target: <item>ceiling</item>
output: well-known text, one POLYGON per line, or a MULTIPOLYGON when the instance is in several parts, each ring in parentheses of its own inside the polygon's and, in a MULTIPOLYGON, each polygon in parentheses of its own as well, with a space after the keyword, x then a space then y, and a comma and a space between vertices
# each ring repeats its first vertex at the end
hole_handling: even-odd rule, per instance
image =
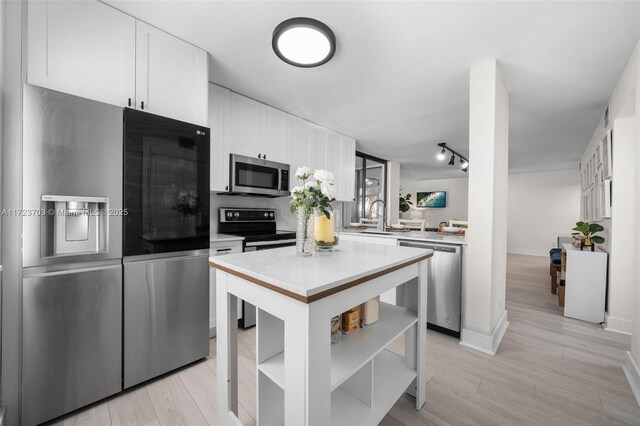
POLYGON ((109 4, 206 50, 211 54, 210 81, 357 139, 359 150, 401 163, 402 178, 410 180, 465 176, 461 171, 436 160, 437 143, 444 142, 463 155, 468 155, 468 130, 469 66, 479 61, 496 57, 510 91, 510 172, 522 172, 567 169, 576 167, 639 36, 640 3, 605 1, 559 2, 504 2, 302 1, 159 1, 105 0, 109 4), (282 20, 303 15, 324 21, 337 36, 337 51, 331 62, 312 70, 293 67, 279 60, 271 49, 271 34, 282 20))

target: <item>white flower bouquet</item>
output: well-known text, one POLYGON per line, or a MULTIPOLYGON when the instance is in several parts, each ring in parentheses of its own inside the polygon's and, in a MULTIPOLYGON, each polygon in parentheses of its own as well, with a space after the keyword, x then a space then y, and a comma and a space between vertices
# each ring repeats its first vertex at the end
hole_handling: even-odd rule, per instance
POLYGON ((302 182, 302 186, 297 186, 292 189, 291 212, 294 213, 297 209, 302 208, 309 214, 313 213, 314 208, 318 208, 327 218, 330 218, 330 213, 332 210, 330 203, 335 200, 336 189, 334 183, 334 174, 325 170, 317 170, 312 174, 311 170, 307 167, 301 167, 297 169, 295 176, 302 182))

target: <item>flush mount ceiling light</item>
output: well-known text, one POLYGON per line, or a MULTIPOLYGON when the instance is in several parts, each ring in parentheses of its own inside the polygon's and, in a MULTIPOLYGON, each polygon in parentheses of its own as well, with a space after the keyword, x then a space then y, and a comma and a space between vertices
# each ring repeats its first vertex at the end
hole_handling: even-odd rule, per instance
POLYGON ((466 172, 468 171, 469 161, 464 157, 457 152, 447 146, 446 143, 439 143, 438 146, 443 149, 437 154, 437 159, 441 161, 446 158, 446 153, 448 150, 452 154, 448 163, 449 166, 455 165, 455 161, 456 155, 460 161, 461 171, 466 172))
POLYGON ((289 19, 283 22, 276 27, 273 33, 272 40, 272 47, 277 56, 285 62, 294 66, 306 68, 316 67, 324 64, 332 58, 336 49, 336 40, 334 34, 328 26, 321 22, 312 18, 300 17, 289 19))

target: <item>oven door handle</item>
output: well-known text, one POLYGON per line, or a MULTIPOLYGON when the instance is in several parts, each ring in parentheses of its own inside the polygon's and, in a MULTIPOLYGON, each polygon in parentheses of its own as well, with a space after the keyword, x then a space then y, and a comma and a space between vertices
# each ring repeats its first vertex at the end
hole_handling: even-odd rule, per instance
POLYGON ((255 247, 271 245, 282 245, 294 243, 297 241, 294 239, 287 239, 285 240, 279 240, 261 241, 244 243, 246 247, 255 247))

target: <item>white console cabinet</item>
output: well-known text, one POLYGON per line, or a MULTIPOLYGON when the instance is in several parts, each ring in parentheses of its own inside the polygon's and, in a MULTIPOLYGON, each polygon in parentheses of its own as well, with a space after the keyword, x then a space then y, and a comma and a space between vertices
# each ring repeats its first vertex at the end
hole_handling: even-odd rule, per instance
POLYGON ((607 272, 607 253, 600 251, 582 251, 569 244, 563 244, 563 256, 565 256, 565 268, 562 272, 565 283, 565 299, 564 316, 574 318, 595 323, 602 323, 605 319, 605 303, 607 272))

